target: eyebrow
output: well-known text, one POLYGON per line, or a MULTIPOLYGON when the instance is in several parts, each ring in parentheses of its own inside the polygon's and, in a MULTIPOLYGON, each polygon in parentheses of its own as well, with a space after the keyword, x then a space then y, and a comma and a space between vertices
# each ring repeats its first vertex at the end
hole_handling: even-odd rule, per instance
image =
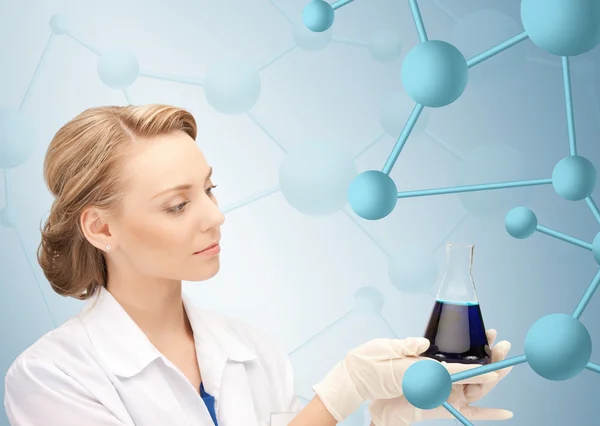
MULTIPOLYGON (((150 200, 154 200, 154 199, 167 193, 175 191, 188 190, 194 186, 193 184, 186 183, 184 184, 180 184, 173 187, 171 187, 161 191, 153 196, 150 200)), ((213 168, 211 166, 210 168, 205 179, 205 183, 207 181, 211 178, 213 172, 213 168)))

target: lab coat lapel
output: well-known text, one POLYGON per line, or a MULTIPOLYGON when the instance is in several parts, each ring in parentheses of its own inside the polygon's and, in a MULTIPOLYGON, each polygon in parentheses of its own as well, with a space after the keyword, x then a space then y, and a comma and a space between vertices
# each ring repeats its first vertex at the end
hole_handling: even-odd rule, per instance
POLYGON ((222 385, 218 410, 220 422, 220 426, 259 426, 256 413, 253 402, 253 397, 248 380, 248 376, 244 364, 240 363, 228 363, 223 372, 222 385))
MULTIPOLYGON (((147 381, 134 380, 127 383, 127 390, 126 394, 121 396, 134 416, 139 425, 167 425, 192 426, 193 424, 182 409, 180 402, 172 390, 173 385, 168 379, 164 371, 168 368, 160 363, 148 366, 148 370, 155 370, 152 374, 153 378, 153 382, 150 387, 147 381)), ((203 426, 208 426, 208 423, 202 423, 203 426)))
MULTIPOLYGON (((228 357, 227 351, 223 351, 222 346, 217 346, 217 340, 208 343, 210 339, 205 335, 199 338, 197 354, 203 382, 206 390, 215 397, 217 414, 219 421, 219 426, 260 426, 257 420, 258 416, 254 406, 254 396, 251 391, 246 363, 232 358, 231 353, 228 357)), ((221 343, 223 343, 223 336, 221 336, 221 343)))
POLYGON ((109 292, 101 286, 97 300, 91 300, 80 315, 80 319, 91 341, 98 353, 97 362, 107 370, 112 372, 117 378, 108 378, 111 380, 133 416, 137 420, 143 419, 142 424, 167 424, 188 425, 187 420, 175 395, 170 391, 171 386, 162 372, 157 372, 154 380, 161 380, 152 386, 147 386, 147 381, 134 379, 140 375, 151 374, 158 369, 170 367, 153 361, 163 357, 109 292), (123 386, 127 386, 127 392, 119 392, 123 386), (148 410, 148 404, 160 409, 148 410))
POLYGON ((220 316, 195 307, 188 296, 184 293, 183 298, 187 314, 193 329, 199 366, 206 391, 215 397, 219 426, 260 426, 257 419, 257 413, 254 406, 254 396, 251 391, 248 374, 248 369, 251 363, 257 359, 257 355, 245 345, 234 335, 220 316))

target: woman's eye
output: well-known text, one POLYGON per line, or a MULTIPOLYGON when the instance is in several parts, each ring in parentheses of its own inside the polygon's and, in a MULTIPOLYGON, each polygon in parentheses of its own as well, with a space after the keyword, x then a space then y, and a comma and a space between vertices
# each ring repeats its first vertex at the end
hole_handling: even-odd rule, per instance
MULTIPOLYGON (((190 203, 190 201, 186 201, 167 209, 168 214, 178 215, 182 213, 185 209, 185 206, 190 203)), ((213 190, 217 187, 217 185, 213 185, 207 189, 206 192, 207 195, 211 195, 213 190)))
POLYGON ((167 210, 168 213, 176 215, 181 214, 184 210, 185 206, 190 202, 188 201, 181 203, 167 210))

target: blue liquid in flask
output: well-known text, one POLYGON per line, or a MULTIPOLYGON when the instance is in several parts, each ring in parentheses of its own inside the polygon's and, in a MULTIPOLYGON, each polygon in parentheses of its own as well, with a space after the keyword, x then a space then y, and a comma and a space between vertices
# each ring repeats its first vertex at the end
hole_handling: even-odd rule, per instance
POLYGON ((491 353, 487 339, 482 313, 477 297, 471 272, 474 245, 463 245, 447 244, 446 250, 447 256, 447 265, 425 333, 425 337, 430 341, 430 346, 423 356, 450 363, 476 364, 483 365, 491 363, 491 353))

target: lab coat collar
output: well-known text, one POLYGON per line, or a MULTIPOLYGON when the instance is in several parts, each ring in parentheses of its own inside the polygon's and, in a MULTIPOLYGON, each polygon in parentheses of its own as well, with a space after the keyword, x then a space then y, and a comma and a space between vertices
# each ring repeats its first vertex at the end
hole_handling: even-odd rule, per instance
POLYGON ((108 290, 100 286, 98 295, 94 294, 88 301, 79 316, 93 345, 108 368, 116 375, 122 377, 133 377, 153 361, 161 356, 160 352, 154 347, 147 337, 108 290))
MULTIPOLYGON (((162 355, 107 289, 100 287, 100 293, 96 299, 95 295, 90 299, 79 316, 94 346, 104 361, 113 373, 122 377, 132 377, 140 372, 153 361, 162 355)), ((230 332, 225 321, 221 316, 196 308, 188 296, 184 292, 182 295, 184 306, 193 330, 197 355, 201 369, 206 369, 202 373, 208 392, 218 393, 223 369, 227 361, 244 362, 255 360, 257 355, 230 332)))
POLYGON ((186 294, 182 292, 182 298, 186 312, 194 333, 195 342, 197 348, 203 343, 209 343, 207 338, 209 334, 213 342, 216 343, 222 354, 230 361, 242 363, 252 361, 257 359, 257 355, 232 332, 226 318, 212 312, 196 307, 190 297, 186 294))
POLYGON ((221 394, 221 386, 226 365, 230 362, 240 364, 252 361, 257 359, 255 352, 251 350, 232 332, 230 323, 222 316, 204 309, 200 309, 194 306, 189 296, 183 293, 182 298, 191 325, 194 332, 195 345, 197 358, 205 390, 219 401, 221 394))

